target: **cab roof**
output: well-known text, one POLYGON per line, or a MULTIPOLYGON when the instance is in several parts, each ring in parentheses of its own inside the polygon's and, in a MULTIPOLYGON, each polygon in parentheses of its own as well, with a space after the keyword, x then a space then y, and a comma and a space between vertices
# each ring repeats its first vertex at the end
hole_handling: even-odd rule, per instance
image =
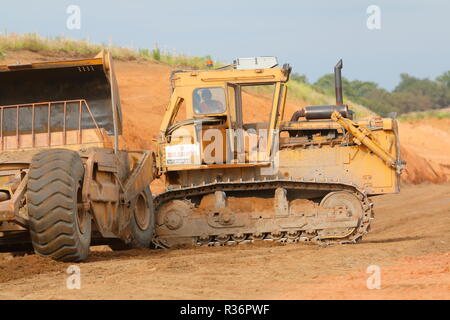
POLYGON ((204 86, 219 85, 221 86, 228 83, 248 85, 253 84, 257 85, 270 84, 277 82, 287 82, 292 68, 288 65, 284 65, 283 67, 279 67, 259 69, 236 69, 231 66, 219 69, 207 70, 190 70, 192 71, 182 70, 174 71, 171 76, 172 87, 195 86, 204 86))

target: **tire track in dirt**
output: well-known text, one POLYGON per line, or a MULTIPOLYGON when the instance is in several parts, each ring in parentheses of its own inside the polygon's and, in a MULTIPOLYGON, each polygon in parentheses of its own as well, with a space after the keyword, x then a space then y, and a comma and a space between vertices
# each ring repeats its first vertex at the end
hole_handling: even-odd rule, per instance
POLYGON ((374 197, 376 213, 373 229, 360 244, 326 247, 301 244, 284 245, 265 243, 232 247, 204 248, 188 248, 175 250, 133 250, 121 252, 113 252, 104 247, 95 248, 87 262, 80 263, 82 290, 69 290, 65 287, 67 263, 60 263, 33 255, 13 258, 6 254, 0 258, 0 298, 39 299, 260 299, 315 299, 319 298, 358 299, 374 298, 379 299, 439 298, 450 299, 449 255, 450 243, 450 184, 406 186, 401 194, 374 197), (365 283, 369 275, 364 272, 369 265, 379 265, 382 273, 382 290, 368 290, 365 283), (410 199, 416 200, 409 206, 410 199))

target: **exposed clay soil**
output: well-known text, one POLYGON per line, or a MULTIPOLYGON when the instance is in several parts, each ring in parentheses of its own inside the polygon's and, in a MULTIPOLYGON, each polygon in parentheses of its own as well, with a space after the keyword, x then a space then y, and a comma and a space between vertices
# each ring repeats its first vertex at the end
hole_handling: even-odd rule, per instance
POLYGON ((78 264, 81 269, 81 290, 66 289, 67 269, 71 264, 57 262, 34 255, 13 258, 9 253, 0 256, 0 298, 5 299, 211 299, 411 299, 450 299, 450 184, 436 185, 405 186, 400 194, 375 197, 376 218, 372 230, 360 244, 323 247, 313 245, 297 244, 280 245, 267 243, 229 247, 205 248, 191 248, 175 250, 137 250, 114 252, 105 247, 96 247, 87 262, 78 264), (365 272, 370 264, 381 267, 381 289, 369 290, 365 284, 369 275, 365 272))
MULTIPOLYGON (((371 231, 360 244, 325 247, 301 244, 280 245, 267 243, 213 248, 190 248, 178 250, 137 250, 113 252, 108 247, 95 247, 88 261, 79 265, 81 269, 81 290, 67 290, 66 285, 66 270, 70 264, 57 262, 34 255, 14 257, 10 254, 0 254, 0 298, 5 299, 253 299, 420 299, 450 298, 450 184, 443 181, 450 181, 450 120, 428 120, 400 124, 403 158, 409 162, 403 178, 406 182, 400 194, 381 196, 374 199, 376 218, 371 231), (370 290, 366 288, 367 268, 370 264, 381 267, 381 289, 370 290)), ((169 96, 168 78, 171 68, 163 64, 133 61, 116 63, 124 116, 124 146, 131 149, 152 148, 152 139, 157 133, 169 96)), ((37 53, 19 52, 7 57, 5 63, 26 62, 50 59, 37 53)), ((259 112, 268 102, 263 98, 248 95, 254 118, 259 122, 259 112)), ((299 106, 305 105, 302 101, 289 101, 288 110, 289 115, 299 106)), ((158 182, 151 187, 157 192, 162 190, 162 184, 158 182)))
POLYGON ((403 180, 415 183, 420 183, 427 181, 437 183, 445 181, 450 181, 450 118, 444 119, 426 119, 418 121, 408 122, 401 122, 399 128, 402 147, 402 158, 407 161, 407 166, 405 172, 402 176, 403 180))

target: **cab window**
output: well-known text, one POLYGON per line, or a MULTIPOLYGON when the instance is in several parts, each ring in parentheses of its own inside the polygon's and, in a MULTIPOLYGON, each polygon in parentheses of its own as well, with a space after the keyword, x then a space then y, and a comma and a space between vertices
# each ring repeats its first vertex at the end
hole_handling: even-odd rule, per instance
POLYGON ((197 114, 215 114, 224 113, 226 109, 226 105, 225 92, 223 88, 219 87, 213 87, 209 88, 199 88, 194 90, 193 95, 193 100, 194 112, 197 114))

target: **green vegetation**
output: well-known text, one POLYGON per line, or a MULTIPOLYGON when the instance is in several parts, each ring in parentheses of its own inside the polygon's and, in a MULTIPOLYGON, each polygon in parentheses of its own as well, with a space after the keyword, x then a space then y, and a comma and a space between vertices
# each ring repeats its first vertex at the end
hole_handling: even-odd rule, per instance
MULTIPOLYGON (((406 113, 418 111, 437 110, 450 106, 450 70, 433 80, 416 78, 405 73, 400 75, 401 80, 393 91, 389 91, 379 87, 377 83, 357 80, 351 81, 343 77, 343 86, 344 96, 351 100, 366 106, 371 110, 382 116, 387 116, 390 112, 395 112, 400 115, 406 113)), ((319 91, 329 95, 334 94, 334 74, 327 74, 318 79, 312 86, 319 91)))
MULTIPOLYGON (((192 57, 187 55, 171 53, 163 51, 156 47, 150 52, 148 49, 136 49, 125 48, 104 44, 100 45, 91 43, 87 40, 74 40, 63 37, 45 38, 33 33, 20 35, 16 34, 0 35, 0 60, 4 55, 8 51, 27 50, 35 52, 39 51, 86 57, 90 57, 95 55, 103 49, 108 49, 114 58, 120 60, 149 60, 160 61, 173 66, 186 67, 197 69, 206 68, 206 61, 212 60, 210 56, 200 57, 192 57)), ((215 65, 221 65, 219 62, 215 61, 215 65)))
POLYGON ((153 48, 152 54, 152 58, 157 61, 161 61, 161 52, 159 48, 155 48, 154 50, 153 48))
MULTIPOLYGON (((310 105, 331 105, 335 104, 334 92, 326 94, 317 89, 313 86, 305 82, 299 82, 295 77, 290 79, 289 86, 288 97, 295 99, 299 99, 304 101, 310 105)), ((355 103, 356 100, 345 99, 344 101, 355 114, 355 118, 363 118, 375 114, 375 113, 359 103, 355 103)), ((334 89, 334 83, 333 86, 334 89)))
POLYGON ((290 77, 291 80, 294 80, 301 83, 307 83, 305 84, 309 83, 307 78, 306 75, 304 75, 297 73, 293 72, 290 77))
POLYGON ((16 34, 0 35, 0 51, 8 51, 27 50, 35 52, 41 51, 82 56, 91 56, 96 54, 103 49, 108 48, 115 58, 123 59, 136 58, 136 54, 130 49, 114 47, 110 46, 93 44, 86 40, 73 40, 62 37, 48 38, 43 38, 36 34, 30 33, 31 34, 18 35, 16 34))
MULTIPOLYGON (((307 78, 298 78, 295 73, 290 79, 288 86, 288 101, 294 102, 301 101, 311 106, 318 105, 331 105, 335 104, 335 99, 334 95, 327 95, 319 91, 311 85, 302 80, 307 78)), ((362 118, 375 114, 372 111, 361 105, 349 100, 345 100, 349 107, 355 114, 355 118, 362 118)), ((270 98, 272 98, 274 88, 271 86, 254 86, 250 87, 246 87, 244 90, 249 93, 257 95, 261 95, 270 98)))
MULTIPOLYGON (((450 106, 450 70, 433 80, 416 78, 405 73, 401 74, 401 80, 393 92, 382 88, 375 82, 343 79, 344 100, 356 114, 357 118, 365 117, 375 113, 385 117, 393 111, 401 115, 400 119, 407 120, 421 119, 426 117, 443 118, 449 118, 449 113, 438 110, 450 106)), ((84 57, 91 57, 104 49, 108 49, 114 58, 120 60, 145 60, 158 61, 173 66, 197 69, 205 69, 207 60, 213 60, 210 56, 196 57, 168 52, 160 49, 157 45, 151 50, 145 48, 137 49, 118 47, 111 44, 94 44, 86 40, 74 40, 63 37, 45 38, 33 33, 21 34, 6 34, 0 35, 0 60, 4 59, 8 51, 28 50, 35 52, 44 52, 84 57)), ((293 73, 289 84, 288 99, 295 101, 302 101, 310 105, 319 105, 334 104, 334 74, 328 74, 321 77, 313 84, 309 83, 305 75, 293 73)), ((261 88, 249 89, 249 92, 267 96, 271 94, 270 88, 261 88)), ((215 67, 224 66, 220 62, 214 61, 215 67)))
POLYGON ((417 112, 405 114, 400 116, 399 119, 401 121, 415 121, 424 119, 433 118, 441 120, 441 119, 450 118, 450 110, 446 111, 434 110, 428 110, 430 111, 417 112))

